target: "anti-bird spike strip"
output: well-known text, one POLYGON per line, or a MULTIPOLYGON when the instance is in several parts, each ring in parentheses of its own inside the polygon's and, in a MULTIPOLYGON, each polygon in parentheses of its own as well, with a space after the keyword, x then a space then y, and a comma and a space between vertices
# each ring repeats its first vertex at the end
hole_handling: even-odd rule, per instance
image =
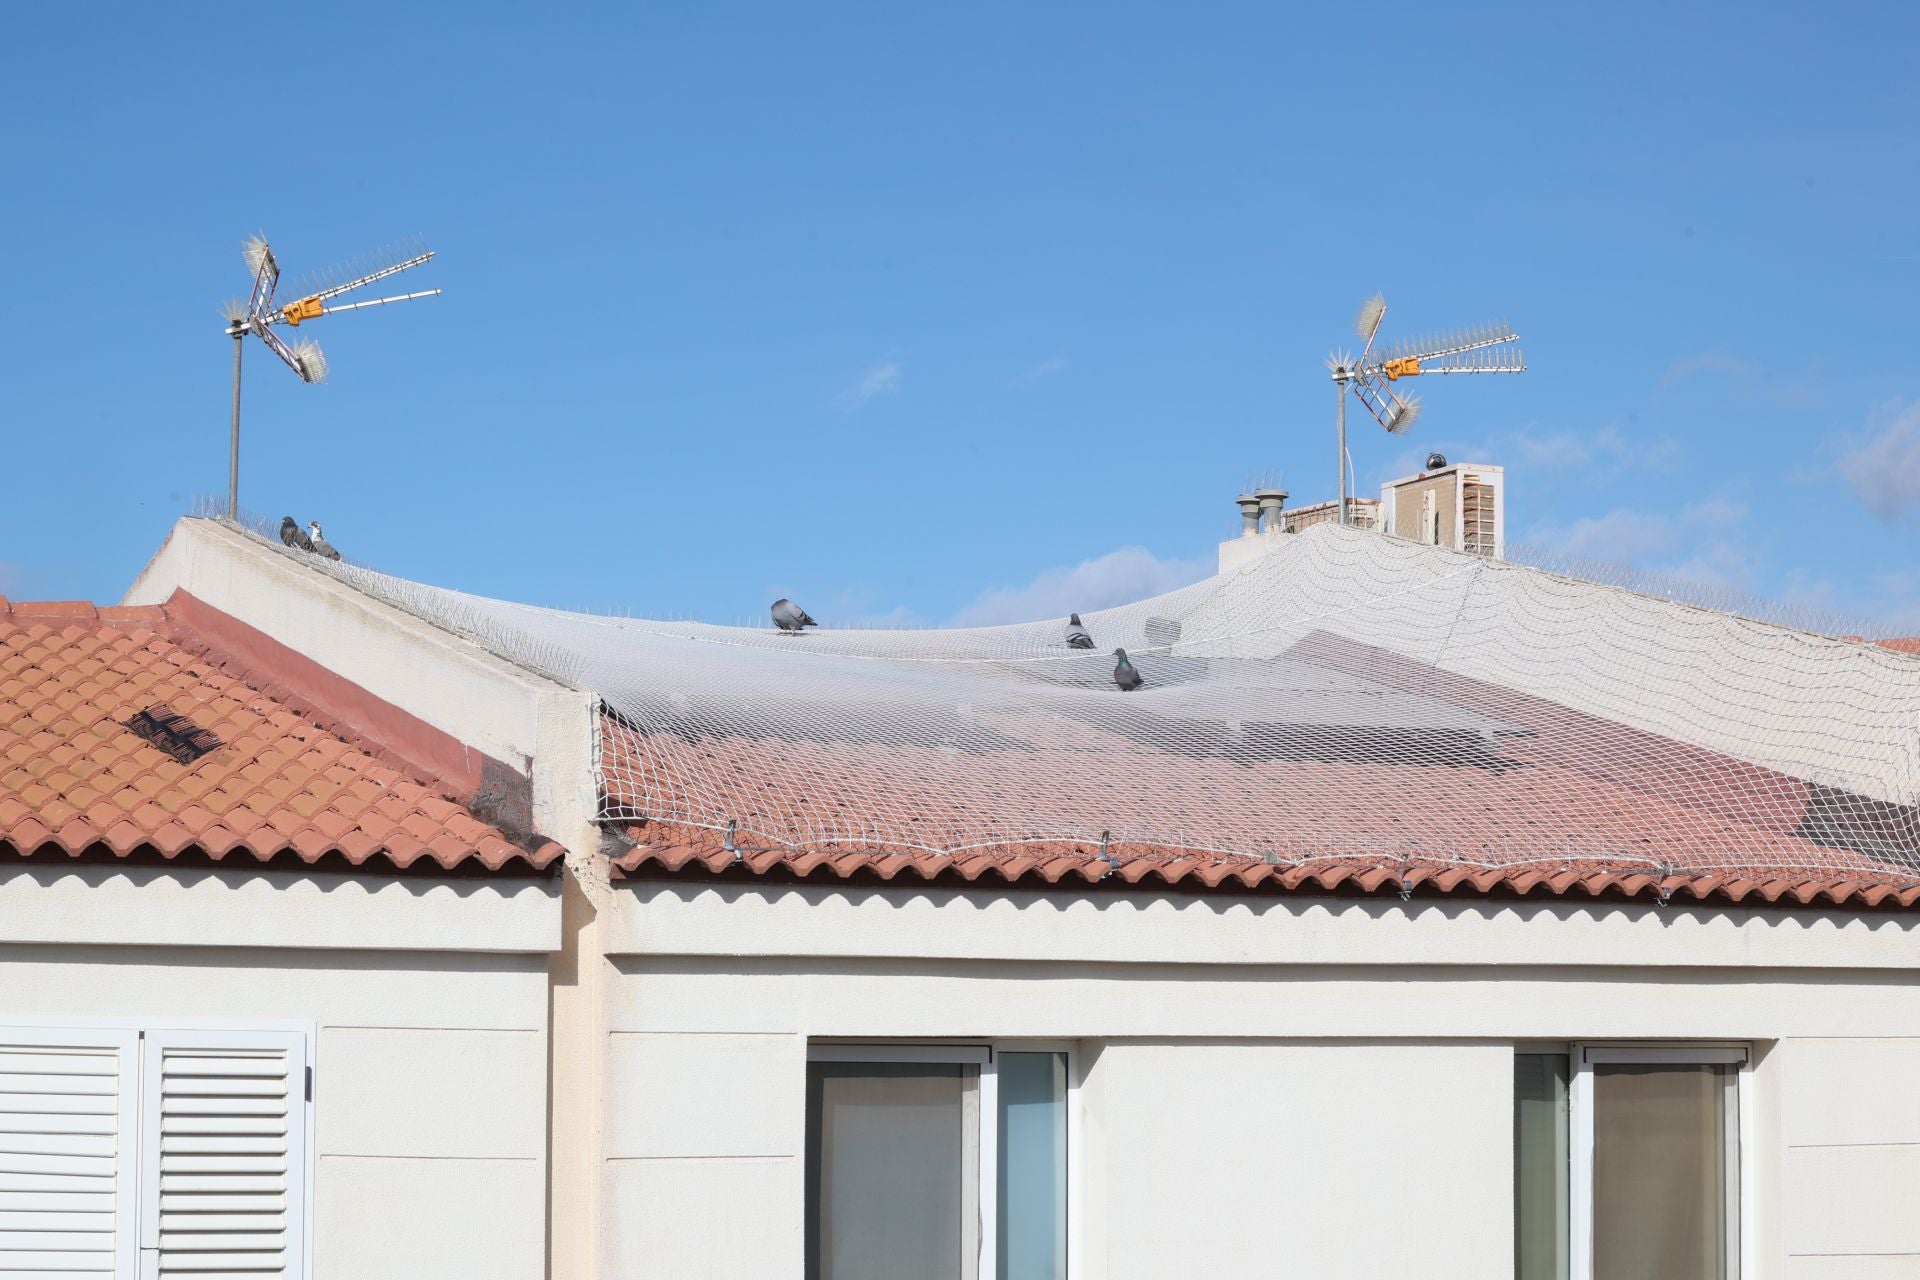
POLYGON ((1150 600, 1081 615, 1103 648, 1083 654, 1058 645, 1058 619, 984 629, 812 632, 803 645, 765 630, 568 613, 457 593, 348 565, 315 566, 377 597, 600 697, 595 784, 603 822, 662 849, 715 846, 731 821, 743 846, 831 854, 852 849, 1036 855, 1097 848, 1103 831, 1119 863, 1196 858, 1227 873, 1259 863, 1389 869, 1674 870, 1760 880, 1822 876, 1888 886, 1920 879, 1920 658, 1517 565, 1324 523, 1276 544, 1251 565, 1150 600), (1124 696, 1112 688, 1110 646, 1136 652, 1146 686, 1124 696))

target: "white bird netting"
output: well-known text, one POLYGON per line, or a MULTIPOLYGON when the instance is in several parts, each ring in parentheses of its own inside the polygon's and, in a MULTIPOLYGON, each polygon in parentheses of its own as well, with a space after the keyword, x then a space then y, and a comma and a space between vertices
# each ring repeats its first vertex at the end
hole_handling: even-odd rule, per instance
POLYGON ((1096 650, 1067 648, 1064 619, 993 628, 806 632, 606 617, 513 604, 408 582, 349 564, 315 566, 527 665, 596 692, 605 704, 597 766, 604 819, 735 831, 742 846, 947 852, 1103 845, 1124 854, 1214 852, 1291 863, 1632 866, 1721 874, 1831 873, 1904 882, 1920 878, 1920 657, 1368 533, 1321 526, 1285 538, 1244 568, 1138 604, 1082 614, 1096 650), (1146 685, 1125 694, 1112 681, 1115 648, 1126 648, 1146 685))

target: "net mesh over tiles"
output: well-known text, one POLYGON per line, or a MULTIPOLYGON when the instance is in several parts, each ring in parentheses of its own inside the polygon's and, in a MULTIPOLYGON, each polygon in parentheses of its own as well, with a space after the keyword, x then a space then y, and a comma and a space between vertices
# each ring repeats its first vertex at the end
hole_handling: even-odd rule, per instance
POLYGON ((350 565, 324 567, 377 596, 599 695, 605 707, 597 756, 604 819, 735 833, 743 848, 936 852, 1106 846, 1115 857, 1216 855, 1281 863, 1645 868, 1692 874, 1829 874, 1906 883, 1920 876, 1920 658, 1365 532, 1322 526, 1285 538, 1247 567, 1138 604, 1081 615, 1098 648, 1067 648, 1063 619, 981 629, 780 632, 580 614, 508 603, 411 583, 350 565), (1114 647, 1127 649, 1146 684, 1128 694, 1113 685, 1114 647))

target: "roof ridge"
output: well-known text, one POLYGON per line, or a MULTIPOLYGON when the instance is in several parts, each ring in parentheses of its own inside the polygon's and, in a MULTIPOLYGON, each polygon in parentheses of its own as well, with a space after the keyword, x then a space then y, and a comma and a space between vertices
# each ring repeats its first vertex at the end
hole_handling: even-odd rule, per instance
POLYGON ((126 606, 122 605, 100 605, 84 600, 56 600, 22 601, 0 595, 0 619, 88 621, 111 624, 134 622, 159 622, 167 620, 165 605, 126 606))

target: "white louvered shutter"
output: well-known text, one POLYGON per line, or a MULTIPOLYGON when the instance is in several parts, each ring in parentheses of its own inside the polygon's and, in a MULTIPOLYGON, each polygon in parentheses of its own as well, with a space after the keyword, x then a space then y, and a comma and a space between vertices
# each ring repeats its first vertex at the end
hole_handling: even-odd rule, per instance
POLYGON ((143 1050, 140 1265, 142 1280, 294 1280, 304 1274, 306 1090, 307 1072, 305 1038, 298 1033, 229 1031, 148 1031, 143 1050))
POLYGON ((0 1280, 133 1280, 137 1199, 133 1191, 136 1147, 137 1032, 0 1027, 0 1280))

